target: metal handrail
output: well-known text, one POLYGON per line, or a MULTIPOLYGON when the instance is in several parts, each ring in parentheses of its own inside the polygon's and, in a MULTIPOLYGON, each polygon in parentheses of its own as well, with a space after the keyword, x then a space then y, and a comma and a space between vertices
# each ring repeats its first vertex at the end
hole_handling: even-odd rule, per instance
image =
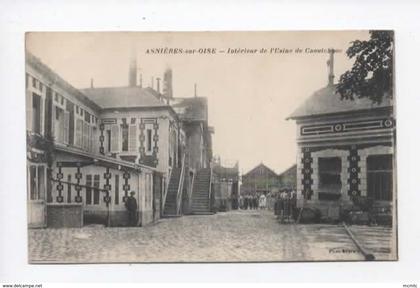
POLYGON ((209 188, 209 209, 211 212, 212 206, 211 208, 212 202, 211 204, 212 200, 212 184, 213 170, 212 163, 210 163, 210 171, 209 188))
POLYGON ((164 214, 165 207, 166 203, 166 199, 169 186, 170 181, 172 174, 173 169, 171 168, 169 171, 165 189, 162 201, 162 214, 164 214))
POLYGON ((181 170, 179 182, 177 194, 177 209, 176 214, 179 215, 180 213, 181 203, 180 203, 182 199, 182 193, 184 181, 185 165, 185 152, 183 155, 181 170))

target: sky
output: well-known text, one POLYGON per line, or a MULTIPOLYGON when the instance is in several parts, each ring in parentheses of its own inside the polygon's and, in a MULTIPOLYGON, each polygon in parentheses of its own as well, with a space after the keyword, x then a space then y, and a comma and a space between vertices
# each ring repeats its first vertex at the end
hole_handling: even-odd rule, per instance
POLYGON ((93 78, 94 87, 128 86, 129 57, 134 52, 137 59, 138 73, 142 75, 143 87, 151 86, 152 78, 163 77, 164 70, 169 67, 173 72, 173 97, 194 97, 194 83, 197 83, 197 96, 208 97, 209 125, 214 127, 213 144, 213 153, 221 157, 223 163, 229 164, 239 161, 240 172, 245 173, 262 162, 279 174, 296 163, 296 126, 294 121, 285 119, 315 91, 327 85, 328 79, 328 53, 308 53, 308 50, 333 48, 339 50, 334 56, 335 82, 343 72, 351 68, 353 61, 346 56, 345 52, 353 40, 364 40, 370 38, 367 31, 320 31, 294 32, 88 32, 81 33, 71 32, 35 32, 26 34, 26 48, 68 82, 77 88, 89 88, 93 78), (148 54, 147 49, 176 48, 185 50, 183 54, 148 54), (229 49, 267 49, 267 53, 241 54, 230 54, 225 52, 229 49), (273 49, 291 49, 293 53, 269 53, 273 49), (199 49, 214 49, 217 54, 199 53, 199 49), (185 54, 186 49, 195 49, 195 54, 185 54), (302 49, 298 54, 296 48, 302 49))

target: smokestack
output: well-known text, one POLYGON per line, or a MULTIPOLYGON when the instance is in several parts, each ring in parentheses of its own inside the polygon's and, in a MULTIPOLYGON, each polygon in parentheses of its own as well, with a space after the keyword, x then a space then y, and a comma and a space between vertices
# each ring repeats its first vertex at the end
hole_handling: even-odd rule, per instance
POLYGON ((141 89, 142 87, 142 75, 140 72, 139 79, 139 85, 141 89))
POLYGON ((169 68, 167 68, 164 73, 163 84, 163 94, 165 97, 165 98, 169 99, 173 98, 172 81, 172 70, 169 68))
POLYGON ((194 97, 197 97, 197 85, 198 84, 194 83, 194 97))
POLYGON ((89 88, 94 88, 94 80, 95 79, 91 78, 91 86, 90 84, 91 87, 89 88))
POLYGON ((157 84, 157 89, 156 89, 159 94, 160 92, 160 80, 162 80, 158 77, 156 78, 157 84))
POLYGON ((134 48, 133 46, 131 53, 129 68, 129 86, 133 87, 137 85, 137 61, 134 48))
POLYGON ((330 49, 329 54, 329 60, 327 62, 328 68, 329 66, 328 82, 328 86, 333 86, 334 84, 334 49, 330 49))
POLYGON ((151 80, 151 88, 154 89, 154 78, 152 75, 151 80))

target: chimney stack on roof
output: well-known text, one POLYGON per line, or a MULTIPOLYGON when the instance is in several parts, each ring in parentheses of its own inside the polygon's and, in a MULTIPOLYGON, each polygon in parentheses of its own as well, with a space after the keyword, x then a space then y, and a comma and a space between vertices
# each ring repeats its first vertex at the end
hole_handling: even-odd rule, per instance
POLYGON ((333 86, 334 84, 334 49, 330 49, 329 52, 329 60, 327 62, 328 68, 329 66, 328 82, 328 86, 333 86))
POLYGON ((156 90, 160 95, 160 80, 161 80, 158 76, 156 79, 157 84, 157 88, 156 90))
POLYGON ((131 54, 129 68, 129 86, 133 87, 137 85, 137 62, 134 46, 131 51, 131 54))
POLYGON ((172 81, 172 70, 169 68, 167 68, 164 73, 163 84, 163 93, 165 97, 165 98, 169 99, 173 98, 172 81))

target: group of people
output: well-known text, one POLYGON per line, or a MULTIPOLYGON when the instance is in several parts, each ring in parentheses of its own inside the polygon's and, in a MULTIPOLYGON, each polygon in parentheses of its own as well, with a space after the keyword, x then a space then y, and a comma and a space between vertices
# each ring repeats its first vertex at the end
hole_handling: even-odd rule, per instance
POLYGON ((289 216, 293 214, 296 207, 296 191, 292 189, 282 189, 282 190, 265 194, 266 193, 252 193, 244 194, 239 196, 239 208, 244 210, 251 209, 265 209, 274 210, 274 214, 278 216, 289 216))
POLYGON ((275 196, 274 207, 274 213, 282 222, 288 219, 290 220, 293 218, 295 218, 297 209, 296 204, 296 191, 288 189, 284 189, 273 195, 275 196))
POLYGON ((267 207, 267 198, 265 194, 263 193, 260 193, 256 194, 252 194, 240 195, 239 200, 239 208, 244 210, 251 209, 249 210, 258 209, 266 209, 267 207))

